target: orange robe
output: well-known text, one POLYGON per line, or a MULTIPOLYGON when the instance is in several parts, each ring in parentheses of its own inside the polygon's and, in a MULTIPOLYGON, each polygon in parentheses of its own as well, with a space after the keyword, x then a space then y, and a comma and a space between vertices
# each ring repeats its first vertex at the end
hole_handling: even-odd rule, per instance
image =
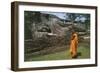
POLYGON ((72 58, 73 58, 77 56, 77 51, 78 41, 78 37, 77 33, 74 33, 73 35, 72 33, 70 46, 70 51, 72 58))

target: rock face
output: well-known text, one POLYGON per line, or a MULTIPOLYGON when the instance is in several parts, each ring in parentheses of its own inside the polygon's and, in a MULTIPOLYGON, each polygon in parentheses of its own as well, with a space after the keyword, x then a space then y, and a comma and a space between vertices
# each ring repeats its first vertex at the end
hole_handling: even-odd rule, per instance
POLYGON ((41 22, 36 24, 35 22, 31 25, 33 26, 32 29, 32 34, 33 38, 32 39, 33 41, 34 39, 36 44, 36 40, 40 39, 45 39, 41 42, 46 41, 47 43, 47 40, 49 44, 45 44, 47 45, 51 44, 54 45, 55 43, 55 46, 63 44, 62 45, 69 43, 71 32, 71 28, 70 30, 71 24, 67 24, 69 25, 63 23, 63 21, 59 18, 53 15, 43 14, 41 14, 41 18, 40 16, 41 20, 41 22), (46 16, 49 16, 47 20, 46 16), (66 26, 67 27, 64 26, 65 24, 66 26))

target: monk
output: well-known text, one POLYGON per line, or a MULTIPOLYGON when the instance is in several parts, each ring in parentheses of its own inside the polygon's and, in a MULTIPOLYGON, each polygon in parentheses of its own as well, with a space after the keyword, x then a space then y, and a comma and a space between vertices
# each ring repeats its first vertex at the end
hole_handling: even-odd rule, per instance
POLYGON ((72 58, 76 58, 77 57, 77 53, 78 41, 78 34, 76 32, 72 32, 71 40, 70 45, 70 50, 71 56, 72 58))

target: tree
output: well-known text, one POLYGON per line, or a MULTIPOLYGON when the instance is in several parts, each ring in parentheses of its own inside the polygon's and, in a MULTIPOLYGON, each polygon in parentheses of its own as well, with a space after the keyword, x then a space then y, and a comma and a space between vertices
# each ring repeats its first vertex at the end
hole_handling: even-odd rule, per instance
POLYGON ((90 14, 86 14, 84 15, 86 19, 85 21, 87 31, 88 30, 90 29, 90 14))
POLYGON ((66 13, 66 17, 68 17, 66 19, 70 20, 73 26, 75 22, 77 22, 81 24, 84 24, 85 25, 85 29, 88 30, 90 26, 90 15, 88 14, 75 13, 66 13))
POLYGON ((74 13, 68 13, 65 15, 69 17, 67 18, 71 21, 72 25, 73 25, 77 15, 74 13))

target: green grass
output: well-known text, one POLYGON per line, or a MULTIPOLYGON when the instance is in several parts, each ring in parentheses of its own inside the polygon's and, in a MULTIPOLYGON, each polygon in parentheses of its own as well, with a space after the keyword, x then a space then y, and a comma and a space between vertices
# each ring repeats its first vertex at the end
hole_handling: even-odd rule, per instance
MULTIPOLYGON (((69 49, 67 49, 67 50, 55 53, 46 55, 38 56, 39 57, 34 57, 28 60, 29 61, 38 61, 51 60, 59 60, 72 59, 70 53, 69 54, 69 49)), ((89 47, 81 46, 79 46, 78 49, 78 55, 77 59, 79 59, 90 58, 90 51, 89 47)))

